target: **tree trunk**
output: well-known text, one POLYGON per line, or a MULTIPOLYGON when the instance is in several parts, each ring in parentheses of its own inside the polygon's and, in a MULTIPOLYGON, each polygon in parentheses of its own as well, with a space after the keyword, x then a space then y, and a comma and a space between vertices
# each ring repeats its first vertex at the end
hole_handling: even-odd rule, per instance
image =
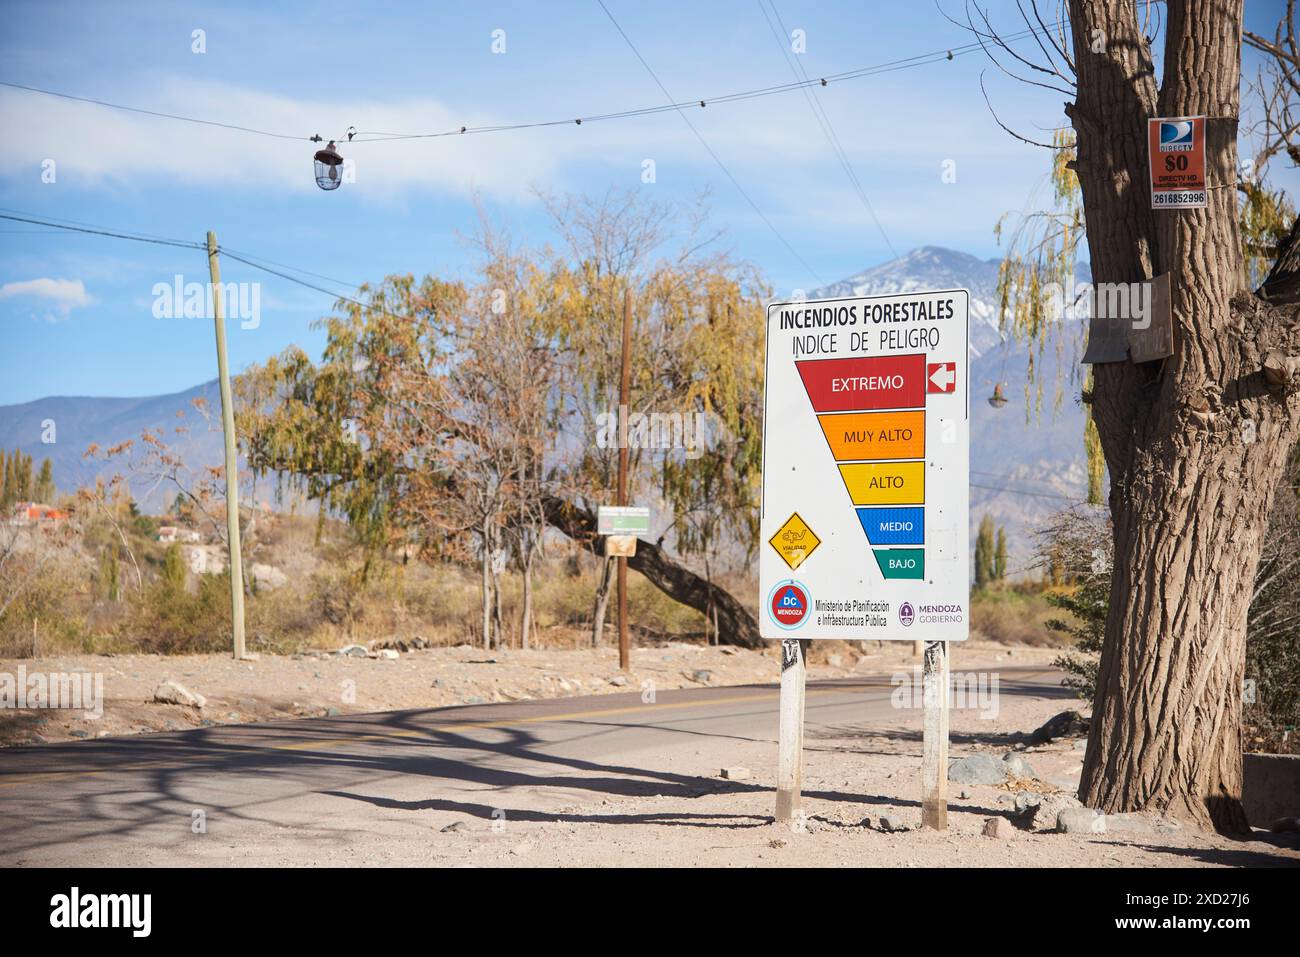
POLYGON ((481 530, 482 544, 481 575, 481 621, 483 646, 486 650, 491 648, 492 594, 490 522, 484 519, 481 530))
POLYGON ((592 631, 592 647, 600 647, 603 643, 603 631, 606 617, 614 564, 614 560, 601 555, 601 569, 594 601, 592 631))
POLYGON ((1246 615, 1272 497, 1300 418, 1294 390, 1270 388, 1261 371, 1266 355, 1280 347, 1293 356, 1300 347, 1295 317, 1248 294, 1240 250, 1234 185, 1242 13, 1240 0, 1211 4, 1167 3, 1164 83, 1157 98, 1151 57, 1129 0, 1070 0, 1078 78, 1078 101, 1066 108, 1078 136, 1078 161, 1094 283, 1130 283, 1170 272, 1175 355, 1161 362, 1096 365, 1093 414, 1110 474, 1116 560, 1092 721, 1079 794, 1086 805, 1111 813, 1149 809, 1229 832, 1246 828, 1241 806, 1241 703, 1246 615), (1207 115, 1207 210, 1150 210, 1147 117, 1207 115))
MULTIPOLYGON (((675 600, 707 615, 711 595, 720 643, 755 648, 763 647, 765 643, 760 637, 757 621, 749 609, 724 589, 709 585, 705 580, 669 557, 659 544, 638 538, 636 554, 628 560, 628 567, 641 573, 656 587, 675 600)), ((594 554, 599 554, 600 540, 596 533, 596 517, 588 510, 555 496, 548 496, 544 503, 544 511, 549 524, 585 546, 594 554)))
POLYGON ((499 650, 505 646, 505 636, 503 624, 501 593, 500 574, 494 567, 492 575, 493 603, 493 630, 495 646, 499 650))
POLYGON ((520 622, 521 648, 525 650, 531 648, 532 614, 533 595, 532 590, 532 569, 533 561, 531 557, 523 559, 522 572, 522 606, 520 622))

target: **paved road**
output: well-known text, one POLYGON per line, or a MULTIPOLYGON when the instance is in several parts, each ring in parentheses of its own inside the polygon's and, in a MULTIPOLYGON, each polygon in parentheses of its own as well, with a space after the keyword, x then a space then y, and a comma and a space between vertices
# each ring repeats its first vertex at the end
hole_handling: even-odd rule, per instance
MULTIPOLYGON (((637 693, 368 714, 85 741, 0 751, 0 864, 263 863, 339 863, 351 848, 377 846, 381 836, 400 859, 402 842, 428 830, 428 814, 418 833, 409 829, 410 810, 443 812, 438 821, 508 814, 511 820, 562 821, 575 803, 632 802, 639 796, 691 796, 718 785, 702 768, 717 768, 739 745, 776 749, 778 689, 770 685, 660 692, 655 703, 643 703, 637 693)), ((809 728, 868 722, 897 727, 901 713, 891 707, 888 677, 810 682, 806 705, 809 728)), ((1039 668, 1009 668, 1001 671, 1001 694, 1055 697, 1059 692, 1059 676, 1039 668)))

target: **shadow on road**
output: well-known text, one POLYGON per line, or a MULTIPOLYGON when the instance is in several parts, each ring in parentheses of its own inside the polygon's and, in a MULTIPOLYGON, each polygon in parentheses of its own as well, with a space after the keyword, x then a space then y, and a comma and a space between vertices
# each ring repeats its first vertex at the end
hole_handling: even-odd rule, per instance
MULTIPOLYGON (((130 738, 106 739, 9 751, 0 770, 0 797, 8 805, 0 827, 0 854, 9 856, 93 835, 126 838, 149 827, 185 825, 196 806, 230 824, 240 821, 266 823, 276 819, 264 807, 313 792, 394 809, 455 811, 487 818, 508 799, 488 804, 439 798, 409 802, 360 794, 357 788, 396 777, 425 779, 434 794, 461 790, 562 789, 623 798, 693 798, 718 794, 771 793, 765 786, 558 753, 536 729, 559 726, 582 731, 562 737, 566 747, 632 727, 655 728, 655 732, 756 742, 770 739, 682 725, 724 716, 744 727, 771 718, 776 690, 768 684, 659 695, 667 709, 641 708, 639 695, 611 695, 579 702, 573 699, 393 712, 246 726, 225 726, 130 738), (753 700, 757 691, 772 695, 773 702, 753 700), (630 716, 623 724, 611 717, 620 711, 630 716)), ((729 828, 758 826, 771 820, 767 816, 694 813, 584 815, 505 809, 512 819, 551 821, 559 820, 729 828)), ((917 806, 919 802, 865 793, 804 791, 807 798, 864 805, 917 806)), ((879 682, 849 679, 811 684, 809 690, 881 689, 879 682)), ((330 840, 330 832, 320 825, 320 839, 330 840)), ((1039 685, 1032 693, 1052 691, 1039 685)))

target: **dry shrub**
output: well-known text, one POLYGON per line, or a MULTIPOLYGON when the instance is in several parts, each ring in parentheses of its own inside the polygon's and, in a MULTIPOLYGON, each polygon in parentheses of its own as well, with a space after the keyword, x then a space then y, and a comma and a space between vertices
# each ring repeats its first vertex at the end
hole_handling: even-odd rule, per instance
POLYGON ((972 633, 988 640, 1007 645, 1025 645, 1035 647, 1060 647, 1065 644, 1057 633, 1050 630, 1047 622, 1061 614, 1050 605, 1045 595, 1039 591, 1016 588, 989 589, 973 594, 971 617, 972 633))

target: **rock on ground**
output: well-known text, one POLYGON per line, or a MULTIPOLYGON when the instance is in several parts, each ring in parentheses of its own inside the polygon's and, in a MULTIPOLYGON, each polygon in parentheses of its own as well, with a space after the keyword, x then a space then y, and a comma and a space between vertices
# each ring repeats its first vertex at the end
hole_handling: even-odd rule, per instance
POLYGON ((1056 824, 1056 831, 1063 833, 1106 833, 1106 816, 1092 809, 1084 807, 1070 807, 1059 812, 1056 824))
POLYGON ((1037 778, 1038 776, 1032 767, 1022 756, 1014 752, 1009 752, 1003 756, 1002 762, 1006 769, 1006 775, 1020 778, 1037 778))
POLYGON ((1011 838, 1015 833, 1015 828, 1006 818, 1000 817, 987 818, 983 826, 982 832, 984 836, 1005 840, 1011 838))
POLYGON ((160 684, 154 693, 153 698, 154 702, 174 704, 201 709, 206 705, 206 699, 202 695, 191 691, 177 682, 170 680, 166 680, 160 684))
POLYGON ((1064 793, 1042 794, 1034 792, 1020 792, 1015 799, 1016 814, 1015 825, 1036 832, 1048 832, 1056 829, 1060 813, 1067 809, 1081 808, 1082 804, 1074 796, 1064 793))
POLYGON ((1067 710, 1054 716, 1029 735, 1028 742, 1032 744, 1039 744, 1048 743, 1056 739, 1086 734, 1089 729, 1089 721, 1076 710, 1067 710))
POLYGON ((1131 813, 1123 813, 1104 816, 1105 831, 1110 832, 1148 834, 1154 831, 1151 823, 1139 814, 1131 813))
POLYGON ((948 773, 949 781, 961 784, 1000 784, 1006 780, 1008 770, 1005 764, 989 754, 979 753, 960 758, 950 763, 948 773))

